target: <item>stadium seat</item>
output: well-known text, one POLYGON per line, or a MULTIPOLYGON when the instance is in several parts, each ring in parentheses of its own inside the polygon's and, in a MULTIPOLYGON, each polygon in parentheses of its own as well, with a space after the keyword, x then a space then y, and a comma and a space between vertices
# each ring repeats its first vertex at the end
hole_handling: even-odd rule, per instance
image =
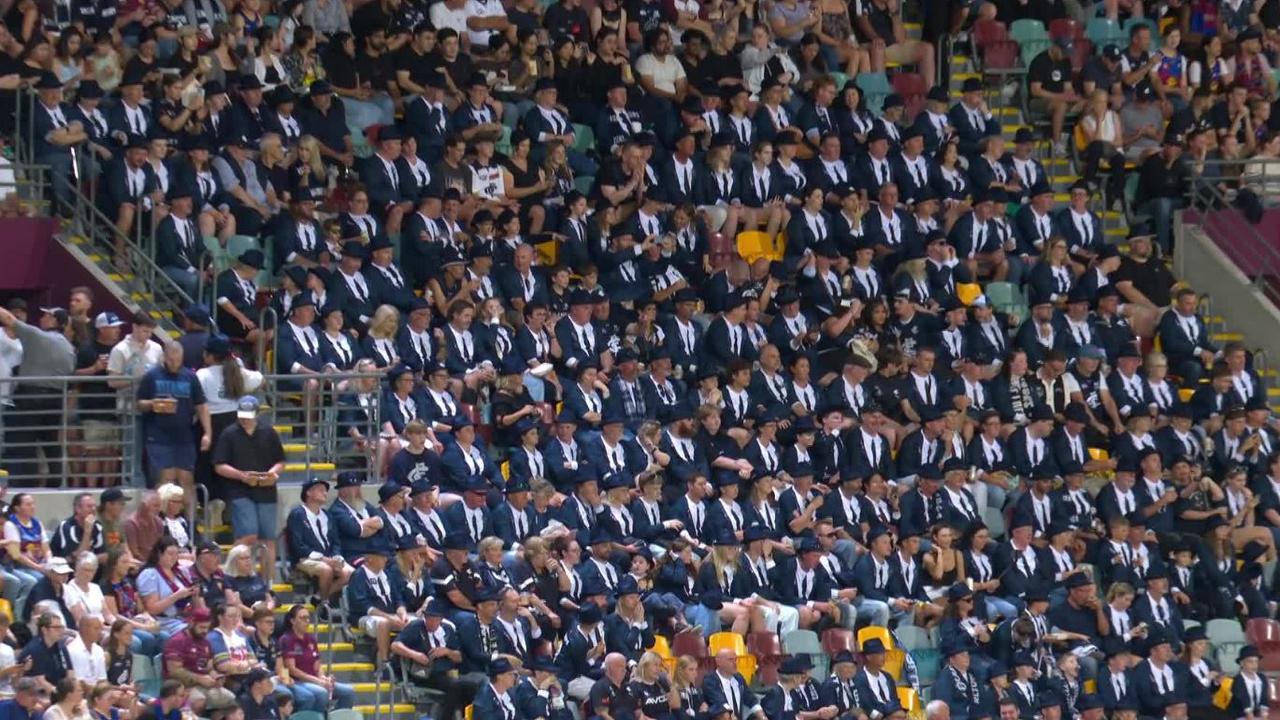
POLYGON ((1245 631, 1247 641, 1257 647, 1261 654, 1261 670, 1265 672, 1273 672, 1280 671, 1280 622, 1267 618, 1254 618, 1247 621, 1245 631))
POLYGON ((929 648, 933 647, 933 642, 926 630, 915 626, 901 625, 893 632, 896 638, 901 647, 909 651, 924 648, 929 648))
POLYGON ((760 686, 770 687, 777 682, 778 670, 782 660, 783 652, 780 639, 775 632, 762 632, 748 633, 746 640, 748 651, 757 658, 757 679, 760 686))
POLYGON ((467 705, 464 711, 464 720, 473 720, 474 714, 474 705, 467 705))
POLYGON ((668 639, 662 635, 655 634, 654 639, 654 645, 647 649, 654 652, 661 657, 669 673, 674 673, 675 669, 675 657, 672 652, 668 639))
POLYGON ((1076 20, 1065 18, 1060 18, 1051 21, 1048 28, 1048 32, 1050 39, 1055 40, 1062 37, 1070 37, 1074 42, 1085 37, 1083 29, 1076 20))
POLYGON ((718 270, 728 265, 729 261, 737 254, 737 249, 727 236, 720 232, 710 233, 709 240, 709 257, 712 268, 718 270))
POLYGON ((917 679, 922 686, 933 684, 940 670, 940 651, 934 647, 914 649, 910 653, 916 667, 917 679))
POLYGON ((835 85, 837 92, 842 92, 844 87, 848 80, 848 75, 844 72, 833 71, 828 73, 835 83, 835 85))
POLYGON ((1236 643, 1243 644, 1247 642, 1247 638, 1241 624, 1236 619, 1211 619, 1206 626, 1206 635, 1211 644, 1216 647, 1225 643, 1236 643))
POLYGON ((858 630, 857 635, 857 640, 858 650, 861 651, 867 641, 873 638, 877 638, 881 640, 886 649, 890 649, 896 646, 888 629, 882 626, 867 626, 858 630))
POLYGON ((698 661, 701 666, 710 657, 701 634, 693 632, 685 632, 674 635, 671 651, 675 657, 688 656, 698 661))
POLYGON ((1217 659, 1220 669, 1223 674, 1234 674, 1238 672, 1239 668, 1237 657, 1239 651, 1245 644, 1241 642, 1227 642, 1220 644, 1214 643, 1215 658, 1217 659))
POLYGON ((755 675, 756 667, 756 658, 748 652, 743 636, 732 632, 719 632, 710 636, 708 646, 709 654, 713 657, 723 650, 730 650, 736 655, 738 672, 743 675, 749 685, 755 675))
POLYGON ((1023 70, 1019 67, 1020 45, 1014 40, 1002 40, 991 43, 984 51, 982 70, 984 74, 1012 74, 1023 70))
POLYGON ((594 151, 595 147, 595 137, 593 128, 588 125, 574 123, 573 125, 574 135, 574 142, 573 149, 583 153, 594 151))
POLYGON ((1001 537, 1005 534, 1005 522, 1004 517, 999 509, 991 507, 983 507, 981 512, 984 522, 987 526, 990 534, 993 539, 1001 537))
POLYGON ((589 195, 594 184, 595 178, 592 176, 579 176, 574 179, 574 183, 575 189, 584 195, 589 195))
POLYGON ((971 36, 980 51, 984 52, 992 43, 1009 40, 1008 29, 1003 22, 993 19, 980 19, 974 23, 971 36))
POLYGON ((846 628, 829 628, 822 633, 821 641, 824 652, 829 656, 833 656, 839 652, 843 651, 856 652, 854 633, 846 628))
POLYGON ((897 682, 903 681, 903 672, 906 662, 907 652, 899 648, 895 648, 889 650, 886 654, 884 669, 897 682))
POLYGON ((1084 66, 1089 58, 1093 55, 1094 47, 1092 41, 1085 39, 1078 39, 1074 43, 1071 54, 1072 67, 1075 72, 1079 72, 1084 66))
POLYGON ((883 72, 859 73, 856 78, 857 85, 863 94, 868 110, 877 114, 881 112, 884 99, 893 91, 886 76, 883 72))
POLYGON ((323 714, 315 711, 301 711, 299 712, 295 712, 290 715, 290 720, 325 720, 323 714))
POLYGON ((910 687, 897 687, 896 689, 899 705, 911 716, 919 715, 923 710, 921 699, 916 690, 910 687))
POLYGON ((1138 17, 1132 17, 1124 21, 1123 26, 1123 32, 1127 39, 1133 27, 1139 25, 1144 25, 1148 27, 1152 36, 1152 46, 1155 47, 1159 43, 1160 32, 1155 22, 1151 19, 1138 17))
POLYGON ((1127 41, 1127 36, 1118 22, 1105 18, 1090 18, 1085 30, 1085 36, 1093 42, 1096 47, 1103 47, 1108 44, 1114 44, 1122 48, 1127 41))
POLYGON ((813 667, 810 672, 811 676, 815 678, 821 678, 825 676, 829 666, 829 660, 824 653, 821 643, 817 635, 813 631, 800 629, 789 632, 782 639, 782 646, 786 655, 808 655, 812 661, 813 667))
MULTIPOLYGON (((333 710, 329 711, 328 716, 329 720, 363 720, 363 716, 360 711, 353 709, 342 709, 340 710, 333 710)), ((468 711, 470 710, 471 706, 468 706, 468 711)), ((468 716, 467 720, 471 720, 468 716)))
POLYGON ((905 102, 911 99, 921 97, 926 93, 928 89, 925 84, 923 77, 916 73, 899 73, 893 76, 891 83, 895 93, 899 95, 905 102))

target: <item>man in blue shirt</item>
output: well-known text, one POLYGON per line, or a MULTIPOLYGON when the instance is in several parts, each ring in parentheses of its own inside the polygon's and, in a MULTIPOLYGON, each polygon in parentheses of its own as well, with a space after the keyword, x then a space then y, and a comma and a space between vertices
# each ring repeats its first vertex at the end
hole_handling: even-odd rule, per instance
POLYGON ((68 626, 60 613, 45 613, 36 620, 37 633, 21 651, 17 659, 19 665, 31 661, 25 673, 26 677, 33 678, 40 688, 52 692, 56 684, 65 677, 74 676, 70 659, 63 641, 68 626))
POLYGON ((180 344, 172 343, 165 346, 162 363, 143 374, 137 389, 138 409, 143 415, 145 450, 157 483, 175 483, 188 488, 194 481, 196 446, 190 428, 198 418, 202 431, 199 446, 200 451, 209 451, 212 441, 211 421, 202 387, 195 372, 183 366, 184 350, 180 344))
POLYGON ((33 720, 40 717, 46 703, 42 701, 39 692, 39 686, 35 678, 23 677, 14 681, 15 697, 0 702, 0 720, 33 720))

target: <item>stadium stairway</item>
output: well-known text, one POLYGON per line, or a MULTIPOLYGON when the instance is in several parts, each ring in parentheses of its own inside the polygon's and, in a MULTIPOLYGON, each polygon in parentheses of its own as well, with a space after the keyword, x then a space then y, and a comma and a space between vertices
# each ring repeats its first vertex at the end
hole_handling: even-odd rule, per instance
MULTIPOLYGON (((404 694, 393 688, 393 683, 384 677, 379 679, 373 660, 374 656, 371 643, 362 642, 358 629, 351 629, 357 635, 354 643, 344 639, 340 628, 327 622, 317 622, 310 627, 317 637, 323 670, 341 682, 352 685, 356 692, 354 709, 368 720, 411 720, 421 717, 428 708, 404 701, 404 694)), ((286 582, 277 582, 271 586, 276 599, 277 630, 282 629, 285 616, 294 605, 307 602, 305 589, 286 582)), ((211 535, 220 543, 224 553, 231 548, 231 527, 226 525, 211 526, 211 535)))
POLYGON ((180 326, 173 313, 171 301, 157 297, 154 288, 147 287, 146 283, 129 269, 117 267, 108 251, 101 243, 95 244, 74 226, 64 222, 61 231, 55 238, 96 275, 105 287, 121 302, 135 312, 141 311, 146 312, 157 321, 158 327, 171 337, 176 337, 180 332, 180 326))

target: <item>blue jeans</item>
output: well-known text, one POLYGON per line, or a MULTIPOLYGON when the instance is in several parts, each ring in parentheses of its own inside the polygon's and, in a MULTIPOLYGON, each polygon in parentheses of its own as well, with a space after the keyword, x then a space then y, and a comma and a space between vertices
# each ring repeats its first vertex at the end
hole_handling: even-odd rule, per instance
POLYGON ((70 152, 52 152, 40 156, 36 159, 37 163, 49 166, 53 189, 54 199, 64 207, 72 206, 73 189, 71 184, 72 166, 72 160, 70 152))
POLYGON ((131 653, 145 655, 153 657, 161 653, 165 644, 171 635, 161 629, 155 633, 135 628, 133 632, 133 636, 130 646, 131 653))
POLYGON ((1007 619, 1017 618, 1018 612, 1018 608, 1012 603, 1002 598, 991 595, 987 595, 985 599, 986 616, 989 622, 999 615, 1007 619))
POLYGON ((161 268, 165 275, 169 277, 187 296, 193 300, 197 300, 198 285, 199 275, 184 268, 180 268, 169 266, 161 268))
POLYGON ((1170 252, 1172 247, 1172 236, 1173 214, 1175 210, 1183 208, 1186 204, 1182 198, 1162 198, 1152 198, 1139 207, 1139 212, 1151 215, 1155 228, 1156 238, 1162 249, 1166 254, 1170 252))
POLYGON ((684 613, 686 621, 693 625, 700 626, 703 630, 704 638, 708 638, 720 629, 721 624, 718 611, 714 611, 700 604, 685 604, 684 613))
MULTIPOLYGON (((330 698, 329 691, 322 686, 310 683, 296 682, 288 688, 294 698, 296 711, 313 711, 323 713, 328 709, 330 698)), ((335 709, 348 709, 354 706, 355 690, 349 685, 336 683, 333 690, 333 700, 335 709)))
POLYGON ((37 571, 21 568, 0 569, 0 576, 4 578, 3 596, 10 601, 15 617, 11 619, 16 621, 25 617, 26 600, 34 586, 43 575, 37 571))
POLYGON ((858 621, 865 621, 869 624, 883 627, 887 627, 890 619, 890 607, 886 602, 861 596, 855 599, 855 604, 858 621))
POLYGON ((833 553, 845 568, 852 568, 856 560, 856 545, 854 541, 846 539, 838 539, 833 546, 833 553))

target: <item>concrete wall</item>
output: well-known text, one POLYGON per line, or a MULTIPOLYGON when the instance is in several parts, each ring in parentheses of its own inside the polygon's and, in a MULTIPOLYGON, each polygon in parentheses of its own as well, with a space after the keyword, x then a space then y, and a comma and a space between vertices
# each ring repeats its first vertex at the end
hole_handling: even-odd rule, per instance
POLYGON ((1188 282, 1195 290, 1211 295, 1211 313, 1223 316, 1229 328, 1245 333, 1245 342, 1250 350, 1264 349, 1271 366, 1280 361, 1280 310, 1262 293, 1227 255, 1196 225, 1178 223, 1174 257, 1174 275, 1188 282))

